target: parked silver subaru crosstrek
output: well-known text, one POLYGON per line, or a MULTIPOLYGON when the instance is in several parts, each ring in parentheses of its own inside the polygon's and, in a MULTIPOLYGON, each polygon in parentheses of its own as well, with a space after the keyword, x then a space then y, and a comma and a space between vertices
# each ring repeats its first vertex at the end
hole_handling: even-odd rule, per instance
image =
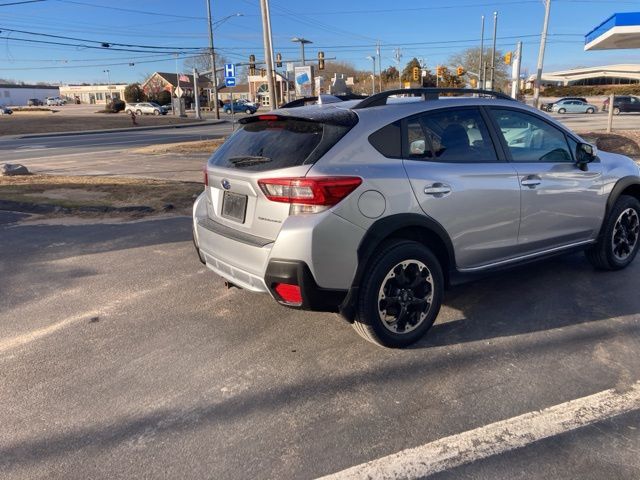
POLYGON ((498 93, 473 90, 455 90, 459 97, 438 97, 445 89, 416 89, 385 92, 360 100, 329 103, 276 110, 271 113, 242 119, 242 126, 210 157, 205 170, 205 189, 195 202, 193 213, 194 241, 201 261, 232 285, 270 295, 281 304, 300 309, 340 312, 367 340, 389 347, 404 347, 420 339, 434 323, 442 302, 445 287, 478 274, 580 249, 598 269, 614 270, 626 267, 637 255, 640 222, 640 172, 637 164, 625 156, 601 152, 549 116, 498 93))

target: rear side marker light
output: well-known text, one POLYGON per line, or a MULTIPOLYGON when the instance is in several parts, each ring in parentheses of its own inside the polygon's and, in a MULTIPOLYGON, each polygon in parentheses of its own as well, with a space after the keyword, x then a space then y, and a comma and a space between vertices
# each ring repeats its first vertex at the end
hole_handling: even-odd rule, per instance
POLYGON ((266 197, 271 201, 299 205, 305 205, 331 207, 337 204, 357 188, 362 182, 361 177, 298 177, 290 178, 261 179, 258 183, 266 197))
POLYGON ((259 115, 258 118, 258 120, 265 121, 271 121, 278 120, 278 116, 274 115, 259 115))
POLYGON ((208 180, 208 173, 207 166, 206 164, 203 168, 203 176, 204 186, 206 187, 209 185, 208 180))
POLYGON ((302 297, 300 287, 297 285, 281 283, 276 283, 274 289, 276 293, 280 296, 283 301, 289 304, 294 305, 302 305, 302 297))

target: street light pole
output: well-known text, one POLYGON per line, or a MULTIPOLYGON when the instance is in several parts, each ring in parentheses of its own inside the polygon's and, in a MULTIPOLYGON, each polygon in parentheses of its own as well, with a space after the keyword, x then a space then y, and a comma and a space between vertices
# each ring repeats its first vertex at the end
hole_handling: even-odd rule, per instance
POLYGON ((491 61, 490 82, 491 80, 491 90, 495 90, 494 82, 495 66, 496 44, 497 28, 498 16, 498 12, 494 12, 494 24, 493 39, 493 43, 491 61))
POLYGON ((290 40, 295 43, 300 43, 301 48, 301 52, 302 66, 305 66, 305 44, 309 44, 314 42, 307 39, 300 37, 295 37, 290 40))
POLYGON ((378 61, 378 66, 379 86, 379 92, 382 92, 383 87, 382 86, 382 76, 381 61, 381 57, 380 42, 378 42, 377 45, 376 53, 378 61))
POLYGON ((268 88, 269 92, 269 100, 271 109, 277 108, 277 104, 275 87, 274 74, 273 53, 271 39, 270 18, 270 14, 268 0, 260 0, 261 11, 262 17, 263 37, 268 88))
POLYGON ((214 47, 213 36, 213 29, 211 15, 211 4, 210 0, 205 0, 207 5, 208 23, 209 45, 210 62, 211 68, 211 77, 213 85, 213 99, 215 107, 215 118, 220 120, 220 116, 218 100, 218 91, 217 82, 216 67, 214 47))
POLYGON ((108 85, 110 85, 111 84, 110 79, 110 70, 108 69, 104 70, 103 69, 103 73, 107 73, 108 81, 108 85))
POLYGON ((541 37, 537 67, 536 79, 534 87, 534 93, 533 104, 534 108, 538 108, 539 106, 540 85, 541 81, 543 67, 544 57, 547 35, 550 11, 551 0, 545 0, 545 14, 543 28, 541 37))
POLYGON ((372 78, 372 95, 376 94, 375 89, 376 73, 376 57, 374 56, 368 56, 365 58, 372 60, 373 71, 372 78))
POLYGON ((484 34, 485 18, 483 14, 481 17, 481 33, 480 50, 479 73, 479 88, 482 89, 484 88, 484 78, 483 74, 484 70, 484 34))

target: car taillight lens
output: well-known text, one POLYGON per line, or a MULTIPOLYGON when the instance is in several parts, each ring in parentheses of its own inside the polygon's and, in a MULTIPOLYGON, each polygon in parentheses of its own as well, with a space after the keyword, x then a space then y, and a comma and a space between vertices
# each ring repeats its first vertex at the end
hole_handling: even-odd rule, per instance
POLYGON ((289 304, 298 306, 302 304, 302 297, 300 287, 297 285, 280 283, 276 283, 274 287, 275 292, 280 296, 283 301, 289 304))
MULTIPOLYGON (((290 178, 263 179, 257 182, 267 198, 271 201, 296 205, 302 205, 328 208, 337 204, 357 188, 362 182, 361 177, 298 177, 290 178)), ((312 213, 321 209, 302 209, 301 213, 312 213)))
POLYGON ((203 178, 205 188, 207 185, 208 187, 208 173, 207 166, 206 164, 203 168, 203 178))

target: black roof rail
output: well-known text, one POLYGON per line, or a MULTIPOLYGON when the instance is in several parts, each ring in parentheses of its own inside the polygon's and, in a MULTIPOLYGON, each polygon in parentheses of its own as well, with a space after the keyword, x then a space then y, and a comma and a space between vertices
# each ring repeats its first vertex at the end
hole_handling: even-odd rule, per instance
MULTIPOLYGON (((294 100, 290 102, 284 104, 279 107, 280 109, 285 108, 293 108, 302 106, 314 103, 318 101, 318 96, 313 96, 311 97, 306 97, 294 100)), ((365 95, 353 94, 347 94, 345 95, 335 95, 335 97, 343 101, 369 98, 365 95)))
POLYGON ((411 88, 407 89, 398 89, 388 90, 368 97, 353 107, 353 109, 362 109, 377 106, 386 105, 388 98, 393 95, 411 95, 416 96, 421 95, 424 100, 437 100, 440 94, 446 93, 457 94, 475 94, 485 96, 489 96, 500 99, 516 101, 511 97, 503 93, 490 90, 458 88, 411 88))

